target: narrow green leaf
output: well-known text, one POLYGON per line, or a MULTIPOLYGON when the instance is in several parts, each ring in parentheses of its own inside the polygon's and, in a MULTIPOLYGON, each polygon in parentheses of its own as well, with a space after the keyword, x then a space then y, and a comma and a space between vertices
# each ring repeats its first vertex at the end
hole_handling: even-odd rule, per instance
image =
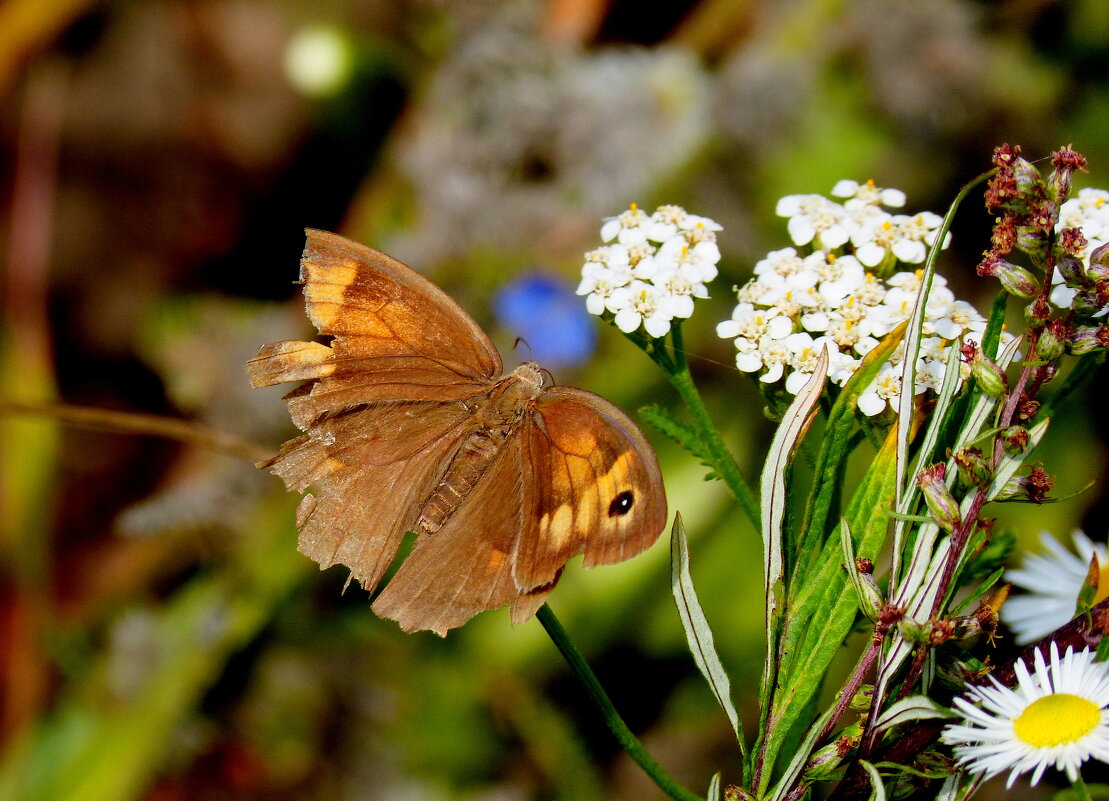
POLYGON ((791 594, 807 580, 808 573, 829 533, 828 526, 829 513, 841 484, 840 478, 846 467, 849 448, 854 441, 851 432, 857 413, 857 400, 867 389, 900 344, 905 329, 902 323, 867 354, 862 363, 841 391, 828 416, 828 421, 814 473, 812 489, 808 500, 796 559, 797 567, 790 579, 791 594))
POLYGON ((760 690, 761 709, 760 731, 765 738, 760 745, 764 752, 759 755, 756 767, 759 771, 758 783, 760 791, 769 780, 774 756, 767 759, 765 750, 770 740, 768 730, 778 718, 768 718, 772 708, 779 660, 778 647, 785 590, 783 542, 783 529, 787 511, 786 476, 793 452, 815 416, 826 378, 829 354, 825 348, 821 354, 812 376, 796 395, 776 431, 769 450, 761 477, 760 487, 765 600, 766 654, 760 690))
POLYGON ((840 540, 844 555, 844 566, 855 590, 859 608, 869 620, 876 621, 880 601, 873 587, 867 585, 857 565, 852 534, 848 521, 844 517, 840 524, 840 540))
POLYGON ((926 696, 919 695, 904 698, 883 711, 875 723, 876 730, 881 732, 896 726, 918 720, 952 718, 957 717, 956 713, 926 696))
POLYGON ((866 770, 870 777, 872 786, 872 791, 870 797, 871 801, 886 801, 886 791, 878 769, 872 764, 865 760, 859 760, 858 764, 866 770))
POLYGON ((730 682, 717 653, 712 632, 696 594, 689 568, 688 542, 680 512, 675 517, 671 535, 671 556, 672 590, 691 653, 698 668, 704 676, 717 700, 731 723, 741 754, 747 754, 739 717, 731 698, 730 682))
MULTIPOLYGON (((841 540, 837 537, 827 542, 817 565, 792 597, 778 652, 782 655, 771 715, 774 721, 795 721, 820 687, 829 664, 838 653, 855 619, 858 607, 855 594, 847 591, 848 577, 841 566, 843 555, 841 540)), ((849 504, 846 515, 851 530, 858 540, 854 545, 856 553, 873 558, 879 553, 885 540, 889 506, 893 497, 895 437, 891 434, 874 460, 849 504)), ((782 747, 786 726, 780 731, 772 731, 767 738, 767 761, 771 764, 782 747)))
POLYGON ((1030 429, 1027 447, 1020 454, 1005 454, 1000 463, 995 477, 987 494, 987 500, 992 500, 1002 491, 1007 483, 1023 465, 1028 456, 1041 440, 1046 432, 1050 422, 1050 418, 1045 418, 1030 429))
POLYGON ((721 774, 718 772, 713 775, 710 781, 710 783, 706 797, 706 801, 720 801, 721 796, 720 792, 721 774))

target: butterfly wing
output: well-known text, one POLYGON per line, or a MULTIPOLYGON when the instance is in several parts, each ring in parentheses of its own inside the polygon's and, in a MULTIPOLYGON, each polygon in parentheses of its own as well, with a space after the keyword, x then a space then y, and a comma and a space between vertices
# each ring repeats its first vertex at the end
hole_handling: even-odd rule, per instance
POLYGON ((294 422, 304 431, 320 416, 361 404, 383 401, 453 401, 481 394, 503 369, 498 352, 476 322, 442 290, 397 260, 336 234, 309 229, 300 272, 308 315, 321 334, 333 337, 329 345, 313 342, 284 341, 264 346, 247 367, 253 386, 265 386, 292 381, 312 381, 310 387, 287 398, 294 422))
POLYGON ((405 631, 430 630, 444 636, 447 630, 461 625, 478 612, 513 603, 513 621, 522 621, 531 616, 553 587, 553 580, 532 592, 522 593, 517 587, 511 570, 511 551, 521 527, 523 487, 520 439, 518 432, 509 437, 467 499, 437 532, 422 535, 414 548, 373 604, 374 611, 381 616, 397 620, 405 631))
POLYGON ((662 479, 654 453, 638 428, 621 410, 598 396, 576 388, 555 386, 544 391, 521 430, 521 452, 525 469, 522 488, 523 525, 512 554, 513 577, 522 592, 554 581, 563 565, 577 553, 583 553, 585 567, 624 561, 650 547, 665 526, 667 511, 662 479))
POLYGON ((308 434, 287 442, 276 457, 262 465, 281 477, 291 491, 303 492, 313 486, 317 492, 306 494, 298 510, 299 550, 319 563, 322 569, 343 563, 364 588, 372 592, 394 559, 404 533, 415 528, 420 509, 440 476, 443 465, 448 464, 467 436, 469 413, 458 404, 427 402, 363 406, 317 422, 308 434))

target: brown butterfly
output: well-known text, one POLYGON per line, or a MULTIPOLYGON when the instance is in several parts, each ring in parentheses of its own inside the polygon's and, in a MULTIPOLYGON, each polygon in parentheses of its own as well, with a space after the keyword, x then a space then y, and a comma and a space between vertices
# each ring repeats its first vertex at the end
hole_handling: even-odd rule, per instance
POLYGON ((511 604, 514 623, 528 619, 541 606, 570 557, 583 552, 585 566, 620 562, 650 547, 666 524, 666 504, 657 460, 644 436, 624 413, 600 397, 580 389, 545 384, 545 371, 529 362, 504 375, 500 356, 483 330, 441 289, 393 258, 332 233, 308 229, 300 276, 309 318, 331 343, 284 341, 264 346, 247 366, 254 387, 305 380, 285 398, 293 420, 304 434, 284 444, 276 457, 262 463, 298 493, 314 487, 317 494, 306 494, 298 508, 299 549, 325 568, 341 563, 371 593, 395 558, 406 530, 418 535, 413 549, 372 605, 379 615, 397 620, 405 631, 428 629, 442 635, 481 611, 511 604))

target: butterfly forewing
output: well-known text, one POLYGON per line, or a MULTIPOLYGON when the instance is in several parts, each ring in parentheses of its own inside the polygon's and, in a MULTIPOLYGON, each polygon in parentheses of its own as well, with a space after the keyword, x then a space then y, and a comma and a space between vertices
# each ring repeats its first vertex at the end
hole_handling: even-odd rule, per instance
POLYGON ((523 591, 550 582, 569 558, 583 551, 585 567, 621 561, 643 551, 653 543, 666 523, 666 507, 657 461, 648 443, 631 420, 615 406, 594 394, 568 387, 550 387, 539 397, 534 413, 525 425, 522 449, 527 468, 523 486, 524 524, 514 552, 514 578, 523 591))
POLYGON ((309 229, 301 264, 301 276, 308 315, 321 334, 332 336, 331 345, 288 341, 267 345, 247 364, 253 385, 264 386, 291 380, 314 380, 309 397, 301 397, 289 407, 294 420, 303 430, 321 415, 364 403, 401 400, 455 401, 481 394, 501 371, 500 356, 480 327, 442 290, 395 259, 334 234, 309 229))

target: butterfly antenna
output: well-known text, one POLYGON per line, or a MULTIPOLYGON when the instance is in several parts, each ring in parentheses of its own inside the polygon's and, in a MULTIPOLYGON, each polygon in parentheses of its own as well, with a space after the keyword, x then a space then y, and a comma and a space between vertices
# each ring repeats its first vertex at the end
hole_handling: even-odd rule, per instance
POLYGON ((514 351, 522 344, 527 347, 528 353, 528 362, 534 362, 534 353, 529 343, 522 337, 517 337, 513 347, 514 351))

